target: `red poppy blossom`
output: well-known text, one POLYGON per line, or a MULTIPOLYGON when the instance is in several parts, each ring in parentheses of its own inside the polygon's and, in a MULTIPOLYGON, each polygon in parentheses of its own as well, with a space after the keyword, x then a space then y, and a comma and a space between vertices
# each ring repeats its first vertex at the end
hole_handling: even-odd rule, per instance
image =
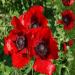
POLYGON ((58 20, 58 24, 63 24, 64 26, 64 30, 69 30, 73 29, 74 25, 75 16, 73 12, 70 10, 67 10, 63 11, 61 15, 62 15, 62 20, 58 20))
POLYGON ((35 28, 33 29, 40 27, 46 27, 48 22, 46 18, 43 14, 43 7, 41 6, 33 6, 25 13, 26 14, 19 17, 21 18, 19 18, 21 22, 23 22, 24 25, 26 29, 30 29, 35 28))
POLYGON ((13 18, 11 22, 11 23, 14 27, 18 29, 22 29, 23 27, 27 29, 30 29, 35 28, 33 29, 40 27, 46 27, 48 22, 46 18, 43 14, 43 10, 44 10, 42 6, 34 5, 36 6, 32 6, 28 11, 24 13, 20 16, 19 17, 18 19, 15 15, 13 18), (20 27, 20 25, 21 25, 21 26, 20 27))
POLYGON ((29 34, 25 32, 19 30, 19 31, 15 29, 13 30, 11 30, 10 34, 5 38, 4 51, 5 54, 10 55, 11 55, 12 62, 13 66, 18 67, 16 68, 21 68, 27 64, 29 60, 28 52, 28 48, 29 36, 28 38, 29 34), (15 59, 14 60, 14 58, 15 58, 15 59))
MULTIPOLYGON (((51 70, 50 70, 52 65, 54 64, 51 64, 52 63, 48 60, 55 59, 59 58, 58 57, 58 49, 56 40, 54 39, 51 31, 49 28, 38 28, 38 30, 36 30, 36 33, 34 32, 35 33, 32 41, 31 40, 31 44, 30 47, 31 45, 30 49, 31 47, 30 52, 32 55, 33 56, 36 58, 34 65, 34 70, 38 72, 43 73, 49 74, 50 73, 50 75, 51 75, 52 72, 53 74, 54 70, 53 69, 51 70), (40 66, 41 64, 42 66, 43 67, 40 66), (37 68, 36 66, 37 64, 37 68), (50 65, 49 63, 50 62, 50 65)), ((54 66, 52 67, 54 68, 54 66)))
POLYGON ((63 5, 67 6, 71 6, 74 2, 74 0, 62 0, 63 5))
POLYGON ((32 55, 36 56, 37 57, 46 58, 44 57, 56 59, 58 58, 58 49, 56 40, 54 39, 51 31, 48 27, 44 28, 39 28, 35 31, 37 32, 33 31, 32 32, 34 35, 33 40, 31 41, 31 45, 30 45, 32 49, 31 50, 32 55), (43 50, 46 52, 37 51, 40 50, 40 48, 43 48, 44 47, 47 49, 43 50), (36 34, 34 34, 34 33, 35 33, 36 34), (47 55, 46 56, 46 54, 47 54, 47 55))
POLYGON ((56 68, 54 64, 50 61, 49 61, 38 59, 37 58, 33 66, 34 70, 41 73, 50 75, 54 75, 53 74, 56 70, 56 68))
MULTIPOLYGON (((34 14, 39 13, 43 13, 44 8, 41 6, 36 5, 31 7, 30 8, 28 11, 23 13, 19 18, 20 22, 24 25, 25 24, 24 21, 26 19, 24 18, 26 15, 29 17, 30 15, 30 14, 36 13, 34 14), (28 15, 27 15, 28 14, 29 11, 31 13, 28 15), (39 10, 39 11, 38 12, 38 10, 39 10)), ((27 18, 26 20, 27 21, 27 19, 29 20, 28 18, 26 17, 27 18)), ((28 22, 25 22, 27 23, 28 23, 28 22)))

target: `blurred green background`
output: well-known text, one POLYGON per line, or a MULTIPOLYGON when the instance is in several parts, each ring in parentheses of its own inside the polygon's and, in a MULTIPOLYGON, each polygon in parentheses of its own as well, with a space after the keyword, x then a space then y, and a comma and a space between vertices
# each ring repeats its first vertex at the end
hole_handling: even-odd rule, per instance
MULTIPOLYGON (((68 7, 63 6, 62 2, 60 1, 62 0, 0 0, 0 75, 9 75, 9 73, 10 69, 9 71, 10 67, 9 69, 10 65, 8 62, 9 68, 7 65, 6 68, 8 68, 7 72, 4 73, 6 74, 2 74, 2 71, 4 71, 4 65, 2 65, 2 63, 6 63, 5 59, 9 58, 9 59, 11 58, 7 56, 7 58, 3 53, 3 47, 4 43, 3 38, 4 36, 8 35, 9 31, 13 28, 10 24, 11 18, 16 15, 17 17, 23 13, 23 12, 27 11, 27 9, 34 5, 40 5, 44 6, 45 10, 44 15, 45 13, 45 15, 48 19, 49 21, 51 18, 51 22, 49 23, 53 23, 55 21, 54 16, 55 14, 53 13, 56 13, 56 9, 55 11, 54 7, 57 6, 57 10, 58 8, 57 13, 57 14, 62 13, 60 12, 66 9, 74 10, 73 11, 75 15, 75 2, 72 6, 68 7)), ((74 51, 75 47, 75 43, 72 48, 71 48, 73 52, 74 60, 72 62, 70 70, 70 75, 75 75, 75 49, 74 51)), ((75 38, 75 28, 71 31, 69 31, 67 35, 71 38, 75 38)), ((7 61, 11 62, 11 60, 9 60, 7 61)))

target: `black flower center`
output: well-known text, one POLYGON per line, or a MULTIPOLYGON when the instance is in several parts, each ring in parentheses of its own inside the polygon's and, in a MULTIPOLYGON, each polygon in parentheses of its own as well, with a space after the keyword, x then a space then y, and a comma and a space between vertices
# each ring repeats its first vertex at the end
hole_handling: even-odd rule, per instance
POLYGON ((64 23, 67 25, 70 23, 70 17, 68 16, 66 16, 62 18, 64 23))
POLYGON ((19 36, 16 41, 16 45, 18 49, 18 50, 22 50, 23 49, 26 47, 27 47, 27 38, 24 36, 19 36))
POLYGON ((48 47, 46 43, 44 42, 42 42, 38 44, 35 48, 36 53, 41 57, 43 57, 47 56, 48 51, 48 47))
POLYGON ((40 26, 39 21, 38 23, 38 18, 36 16, 32 16, 31 21, 31 28, 36 28, 40 26))
POLYGON ((39 27, 38 23, 36 22, 31 24, 31 28, 35 28, 39 27))

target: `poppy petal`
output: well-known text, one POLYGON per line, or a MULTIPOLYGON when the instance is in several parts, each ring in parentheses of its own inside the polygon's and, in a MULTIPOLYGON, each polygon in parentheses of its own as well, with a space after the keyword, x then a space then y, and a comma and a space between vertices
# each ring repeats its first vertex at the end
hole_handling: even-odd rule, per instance
POLYGON ((15 53, 17 54, 13 54, 12 57, 12 63, 13 67, 20 68, 22 68, 28 64, 29 60, 28 58, 21 53, 15 53))
POLYGON ((5 37, 5 42, 4 49, 4 53, 8 55, 9 54, 15 53, 17 50, 17 49, 14 44, 11 40, 11 39, 5 37))
POLYGON ((11 23, 16 29, 20 29, 20 31, 23 27, 23 26, 20 21, 16 16, 14 16, 11 21, 11 23))
POLYGON ((45 74, 52 75, 56 70, 56 68, 54 64, 50 61, 38 59, 36 59, 34 65, 33 64, 33 69, 37 72, 39 72, 43 74, 45 74))
POLYGON ((74 2, 74 0, 62 0, 63 5, 67 6, 71 6, 74 2))

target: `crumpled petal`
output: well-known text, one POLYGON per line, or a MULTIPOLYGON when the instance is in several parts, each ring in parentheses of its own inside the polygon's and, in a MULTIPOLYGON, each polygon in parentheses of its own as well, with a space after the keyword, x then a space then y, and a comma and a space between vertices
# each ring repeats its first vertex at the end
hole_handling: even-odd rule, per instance
POLYGON ((33 64, 33 69, 37 72, 39 72, 43 74, 52 75, 56 70, 56 68, 54 64, 50 61, 38 59, 36 59, 34 65, 33 64))

